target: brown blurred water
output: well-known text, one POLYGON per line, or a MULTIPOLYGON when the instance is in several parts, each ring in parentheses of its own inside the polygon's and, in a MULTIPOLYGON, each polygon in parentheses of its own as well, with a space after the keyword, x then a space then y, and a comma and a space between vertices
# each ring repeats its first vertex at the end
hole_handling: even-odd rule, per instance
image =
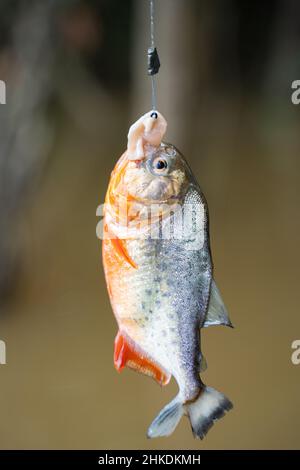
MULTIPOLYGON (((0 321, 0 336, 7 344, 7 365, 0 367, 1 392, 0 411, 0 448, 143 449, 299 448, 300 393, 300 367, 291 364, 291 341, 300 338, 299 247, 299 118, 294 110, 288 124, 276 121, 271 110, 265 116, 259 106, 249 101, 241 108, 232 102, 221 109, 214 108, 205 120, 199 119, 193 139, 191 155, 186 155, 207 197, 210 210, 212 249, 215 267, 215 276, 235 326, 234 330, 218 327, 206 329, 202 335, 203 350, 208 362, 208 369, 203 376, 206 383, 226 393, 234 403, 234 409, 211 429, 204 442, 194 440, 187 419, 183 419, 173 435, 167 439, 147 440, 145 434, 148 426, 156 414, 177 393, 174 382, 163 390, 150 379, 126 369, 120 375, 113 368, 113 342, 117 329, 106 291, 101 264, 101 244, 95 234, 97 205, 103 201, 111 169, 125 147, 128 125, 128 103, 88 90, 84 95, 77 95, 76 112, 71 115, 64 111, 59 135, 33 204, 25 213, 23 268, 14 297, 2 310, 0 321)), ((167 116, 172 134, 172 116, 167 116)))

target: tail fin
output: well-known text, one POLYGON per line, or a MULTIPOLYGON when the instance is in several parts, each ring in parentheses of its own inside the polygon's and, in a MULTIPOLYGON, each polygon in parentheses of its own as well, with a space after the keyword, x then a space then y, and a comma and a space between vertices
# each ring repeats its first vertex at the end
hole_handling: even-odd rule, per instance
POLYGON ((230 410, 233 406, 227 397, 211 387, 204 386, 204 387, 196 401, 188 405, 187 406, 187 410, 190 420, 193 432, 195 438, 203 439, 206 434, 216 421, 225 415, 225 412, 230 410))
POLYGON ((150 426, 147 433, 147 437, 150 438, 166 436, 170 435, 175 429, 181 418, 185 412, 183 403, 179 396, 176 396, 170 403, 165 406, 154 420, 150 426))
POLYGON ((213 388, 204 386, 198 398, 193 402, 188 404, 184 403, 179 395, 164 407, 149 427, 147 434, 148 438, 160 437, 169 435, 174 431, 182 416, 186 413, 189 417, 193 432, 195 438, 203 439, 207 432, 211 428, 215 421, 224 416, 225 412, 230 410, 233 406, 231 402, 224 395, 213 388))

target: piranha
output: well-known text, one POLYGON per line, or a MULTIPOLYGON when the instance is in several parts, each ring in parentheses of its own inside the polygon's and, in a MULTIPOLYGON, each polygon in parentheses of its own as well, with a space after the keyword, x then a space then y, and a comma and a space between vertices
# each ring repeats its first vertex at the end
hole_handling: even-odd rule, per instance
POLYGON ((232 325, 213 276, 213 267, 210 248, 207 204, 203 194, 185 158, 174 146, 162 141, 168 124, 159 112, 149 112, 140 118, 129 130, 127 148, 112 172, 106 196, 104 213, 103 260, 106 282, 111 303, 119 328, 115 341, 114 363, 117 370, 121 371, 125 366, 152 377, 161 385, 167 385, 173 375, 179 387, 178 395, 162 409, 150 426, 147 434, 149 438, 171 435, 184 414, 189 417, 194 436, 202 439, 213 424, 232 408, 232 404, 225 395, 204 384, 199 375, 206 367, 206 362, 200 348, 200 330, 211 325, 232 325))

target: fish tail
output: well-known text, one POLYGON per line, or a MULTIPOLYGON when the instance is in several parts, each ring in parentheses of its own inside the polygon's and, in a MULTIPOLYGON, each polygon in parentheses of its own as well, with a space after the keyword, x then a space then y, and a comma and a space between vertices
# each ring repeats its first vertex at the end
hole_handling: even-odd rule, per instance
POLYGON ((185 405, 187 409, 187 413, 189 417, 194 436, 196 438, 203 439, 216 420, 224 416, 226 412, 230 410, 233 406, 227 397, 213 388, 204 385, 197 399, 191 403, 185 405))
POLYGON ((184 405, 182 399, 177 395, 174 399, 163 408, 151 424, 149 428, 147 433, 147 437, 150 438, 166 436, 170 435, 175 429, 181 418, 185 412, 184 405))
POLYGON ((180 420, 183 415, 187 415, 189 417, 194 436, 202 440, 214 423, 216 421, 225 415, 233 406, 229 399, 224 395, 211 387, 207 387, 203 383, 203 387, 195 401, 184 402, 181 396, 177 395, 174 399, 163 408, 151 424, 147 433, 148 438, 168 436, 173 433, 180 420))

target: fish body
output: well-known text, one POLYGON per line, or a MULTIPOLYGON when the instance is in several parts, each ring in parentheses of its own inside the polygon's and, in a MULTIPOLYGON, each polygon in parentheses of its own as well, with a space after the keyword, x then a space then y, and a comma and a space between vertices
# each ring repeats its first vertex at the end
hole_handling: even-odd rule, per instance
POLYGON ((174 146, 160 141, 166 129, 162 116, 158 115, 158 122, 149 123, 149 114, 138 120, 129 136, 128 149, 118 162, 112 174, 107 193, 104 221, 103 262, 111 303, 119 328, 115 343, 115 366, 119 370, 127 366, 153 377, 162 385, 167 384, 173 375, 178 384, 179 392, 176 398, 161 411, 148 430, 148 438, 172 434, 183 413, 189 416, 195 437, 203 438, 213 422, 231 408, 231 403, 224 395, 205 385, 200 378, 200 370, 205 367, 200 345, 200 329, 211 324, 231 324, 217 288, 213 279, 213 268, 210 251, 207 204, 201 190, 184 158, 174 146))

